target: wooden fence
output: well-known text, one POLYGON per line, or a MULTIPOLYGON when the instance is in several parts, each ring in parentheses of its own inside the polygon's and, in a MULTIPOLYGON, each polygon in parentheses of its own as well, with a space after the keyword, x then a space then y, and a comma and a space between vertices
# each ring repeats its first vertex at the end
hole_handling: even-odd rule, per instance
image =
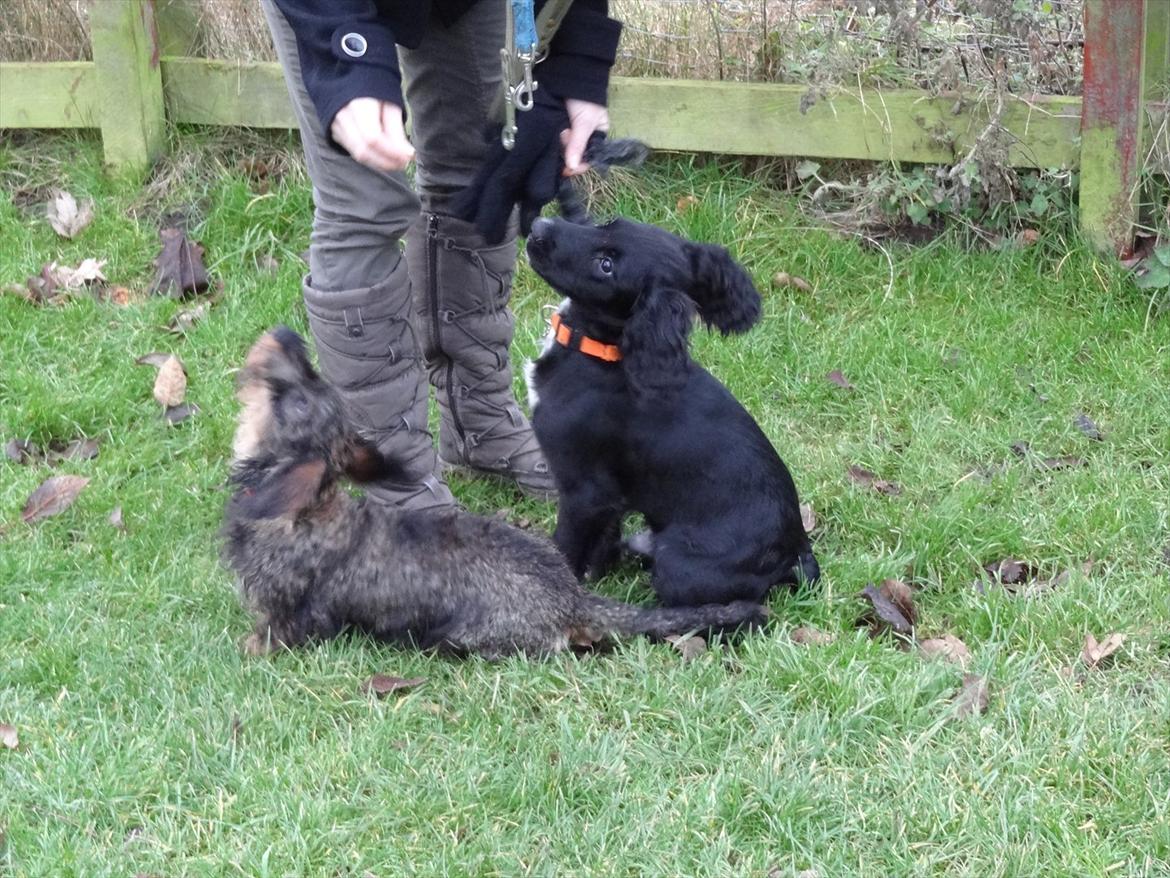
MULTIPOLYGON (((161 154, 167 123, 272 128, 296 127, 277 63, 237 63, 181 56, 194 27, 191 0, 103 0, 90 7, 93 62, 0 63, 0 128, 100 128, 107 162, 119 171, 141 173, 161 154)), ((805 86, 618 78, 611 87, 611 121, 615 133, 639 138, 658 149, 732 154, 952 163, 968 151, 990 120, 987 103, 957 94, 933 96, 920 90, 841 90, 804 108, 805 86)), ((1015 167, 1080 169, 1080 223, 1089 240, 1104 250, 1120 253, 1130 245, 1146 142, 1145 115, 1146 91, 1164 82, 1170 66, 1170 0, 1085 0, 1084 97, 1010 96, 1000 121, 1014 137, 1008 159, 1015 167)))

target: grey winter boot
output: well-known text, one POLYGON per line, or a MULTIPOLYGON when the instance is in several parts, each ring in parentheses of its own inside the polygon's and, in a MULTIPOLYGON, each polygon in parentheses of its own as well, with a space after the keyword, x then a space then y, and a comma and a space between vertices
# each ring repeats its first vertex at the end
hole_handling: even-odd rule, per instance
POLYGON ((440 412, 439 458, 442 466, 478 476, 486 475, 513 483, 528 495, 549 499, 555 496, 555 485, 531 427, 513 396, 509 348, 514 332, 514 319, 507 306, 515 264, 515 237, 489 248, 472 224, 444 215, 426 214, 406 234, 406 255, 413 283, 417 326, 423 329, 423 352, 431 383, 435 386, 440 412))
POLYGON ((337 388, 355 424, 384 454, 403 465, 412 478, 408 483, 379 482, 364 486, 367 495, 376 502, 404 509, 418 510, 453 506, 456 502, 445 484, 436 474, 436 457, 431 434, 427 430, 428 392, 410 316, 411 289, 405 261, 399 260, 390 276, 376 286, 335 292, 314 289, 306 277, 303 295, 322 375, 337 388))

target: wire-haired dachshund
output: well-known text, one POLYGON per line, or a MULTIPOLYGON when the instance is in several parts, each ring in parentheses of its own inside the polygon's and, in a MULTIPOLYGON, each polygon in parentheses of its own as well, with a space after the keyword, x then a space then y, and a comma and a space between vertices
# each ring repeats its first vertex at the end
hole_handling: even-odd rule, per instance
POLYGON ((817 580, 819 568, 802 524, 797 491, 788 470, 754 419, 720 382, 690 358, 687 339, 695 316, 724 333, 745 331, 759 319, 762 301, 749 276, 722 247, 686 241, 662 229, 621 219, 596 227, 543 218, 535 223, 527 242, 528 261, 537 273, 567 299, 553 318, 553 338, 528 373, 534 428, 560 493, 555 540, 577 577, 602 574, 619 558, 621 521, 630 510, 642 513, 651 531, 629 545, 652 562, 652 586, 666 606, 763 599, 773 584, 817 580))
POLYGON ((645 634, 658 638, 695 630, 729 630, 761 622, 767 610, 751 601, 684 609, 642 608, 616 602, 583 590, 552 543, 499 521, 458 510, 415 512, 397 511, 352 497, 340 484, 345 475, 358 482, 393 475, 396 466, 356 433, 344 416, 339 395, 312 369, 301 337, 283 327, 259 338, 248 354, 237 393, 243 405, 234 442, 233 492, 226 509, 224 557, 238 578, 242 601, 255 617, 256 627, 245 648, 251 653, 333 636, 350 626, 375 636, 455 653, 497 658, 517 651, 537 655, 594 642, 611 634, 645 634))

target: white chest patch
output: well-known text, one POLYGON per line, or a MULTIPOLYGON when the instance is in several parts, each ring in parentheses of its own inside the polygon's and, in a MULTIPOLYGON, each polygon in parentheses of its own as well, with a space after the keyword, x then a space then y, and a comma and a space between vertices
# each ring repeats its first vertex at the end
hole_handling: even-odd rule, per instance
MULTIPOLYGON (((550 324, 546 333, 540 354, 536 361, 532 360, 525 361, 524 370, 530 411, 534 413, 539 402, 539 396, 535 381, 535 372, 536 362, 553 348, 556 343, 554 333, 550 324)), ((569 307, 570 300, 566 297, 556 309, 556 313, 563 315, 569 307)))

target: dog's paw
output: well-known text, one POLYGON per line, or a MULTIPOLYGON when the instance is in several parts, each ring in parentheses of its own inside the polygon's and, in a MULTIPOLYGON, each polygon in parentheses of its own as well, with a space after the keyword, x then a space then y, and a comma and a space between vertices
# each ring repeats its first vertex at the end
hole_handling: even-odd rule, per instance
POLYGON ((653 533, 648 529, 631 534, 623 540, 623 548, 627 554, 641 561, 652 561, 654 552, 653 543, 653 533))
POLYGON ((241 650, 243 654, 252 657, 262 657, 268 655, 273 649, 273 645, 267 636, 257 633, 253 633, 244 638, 241 644, 241 650))

